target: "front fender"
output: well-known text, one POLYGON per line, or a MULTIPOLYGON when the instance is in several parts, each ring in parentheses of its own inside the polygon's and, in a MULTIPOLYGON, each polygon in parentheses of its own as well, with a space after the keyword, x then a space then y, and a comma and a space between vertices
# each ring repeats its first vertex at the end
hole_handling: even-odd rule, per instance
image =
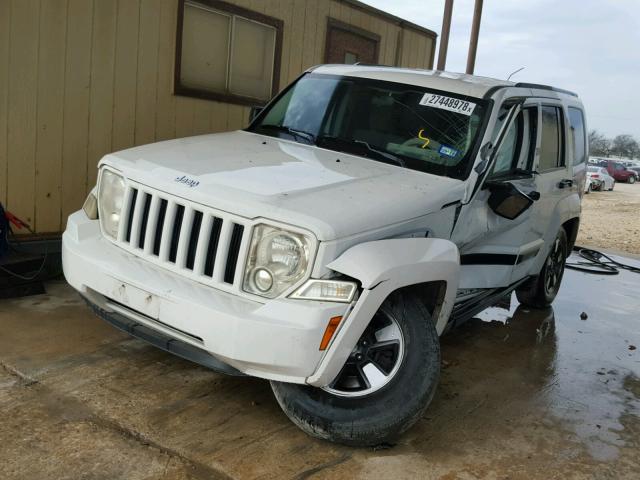
POLYGON ((336 377, 356 343, 375 313, 390 294, 400 288, 432 281, 445 281, 446 290, 442 304, 438 310, 438 318, 434 318, 437 330, 440 335, 445 327, 453 306, 458 285, 460 268, 459 253, 456 245, 448 240, 419 238, 383 240, 368 242, 354 246, 328 265, 330 269, 360 281, 363 289, 361 295, 350 313, 344 321, 315 372, 306 382, 315 386, 326 386, 336 377))

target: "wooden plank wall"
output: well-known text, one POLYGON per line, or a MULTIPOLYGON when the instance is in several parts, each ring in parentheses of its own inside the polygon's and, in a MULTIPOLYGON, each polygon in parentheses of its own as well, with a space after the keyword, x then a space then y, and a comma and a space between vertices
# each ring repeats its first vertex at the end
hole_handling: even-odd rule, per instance
MULTIPOLYGON (((87 193, 95 184, 97 163, 104 154, 149 142, 204 133, 242 128, 248 121, 249 107, 172 95, 178 0, 0 0, 0 201, 40 233, 59 232, 64 229, 67 215, 81 207, 87 193)), ((414 29, 408 28, 342 0, 227 0, 232 3, 284 20, 280 89, 296 78, 304 69, 323 62, 327 16, 378 34, 381 38, 379 63, 431 69, 433 63, 434 39, 414 29)))

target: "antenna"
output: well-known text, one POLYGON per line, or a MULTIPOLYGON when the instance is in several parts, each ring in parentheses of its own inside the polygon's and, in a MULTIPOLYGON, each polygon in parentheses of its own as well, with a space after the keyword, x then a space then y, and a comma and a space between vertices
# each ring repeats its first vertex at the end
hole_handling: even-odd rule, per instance
POLYGON ((525 69, 525 67, 521 67, 513 72, 508 76, 507 81, 509 81, 512 76, 521 71, 525 69))

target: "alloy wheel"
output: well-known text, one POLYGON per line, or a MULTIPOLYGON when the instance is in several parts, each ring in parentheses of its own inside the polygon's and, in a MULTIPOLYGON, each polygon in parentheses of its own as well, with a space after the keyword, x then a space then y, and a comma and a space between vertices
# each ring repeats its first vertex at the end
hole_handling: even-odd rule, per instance
POLYGON ((379 390, 389 383, 398 371, 404 357, 405 343, 401 328, 397 321, 390 313, 379 310, 373 318, 349 356, 344 366, 334 381, 328 386, 324 390, 335 395, 345 397, 358 397, 368 395, 379 390))
POLYGON ((544 285, 547 295, 551 295, 555 293, 559 287, 564 272, 565 256, 564 252, 561 246, 561 242, 559 238, 556 238, 552 249, 546 261, 544 285))

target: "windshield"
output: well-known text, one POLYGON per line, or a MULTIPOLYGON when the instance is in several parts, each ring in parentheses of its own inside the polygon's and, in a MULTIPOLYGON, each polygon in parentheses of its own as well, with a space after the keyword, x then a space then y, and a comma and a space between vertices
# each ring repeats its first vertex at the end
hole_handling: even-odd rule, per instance
POLYGON ((312 74, 307 74, 285 92, 280 98, 261 113, 248 130, 262 134, 292 139, 301 143, 314 144, 324 148, 351 153, 387 163, 394 163, 407 168, 464 179, 470 170, 471 157, 484 118, 486 103, 482 100, 408 85, 368 79, 312 74))

